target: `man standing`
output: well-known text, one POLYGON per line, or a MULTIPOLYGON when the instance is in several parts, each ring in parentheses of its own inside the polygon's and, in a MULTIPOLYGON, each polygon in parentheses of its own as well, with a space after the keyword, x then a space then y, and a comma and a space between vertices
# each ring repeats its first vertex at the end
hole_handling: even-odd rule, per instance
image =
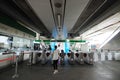
POLYGON ((57 46, 55 46, 55 49, 52 54, 53 65, 54 69, 54 73, 55 75, 58 71, 58 61, 60 52, 59 51, 57 48, 57 46))

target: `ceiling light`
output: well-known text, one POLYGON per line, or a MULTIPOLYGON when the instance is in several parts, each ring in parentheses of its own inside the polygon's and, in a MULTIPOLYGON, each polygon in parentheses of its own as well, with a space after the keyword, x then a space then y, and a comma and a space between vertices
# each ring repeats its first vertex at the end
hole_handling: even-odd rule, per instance
POLYGON ((61 15, 59 14, 57 14, 58 22, 58 27, 60 27, 61 19, 61 15))

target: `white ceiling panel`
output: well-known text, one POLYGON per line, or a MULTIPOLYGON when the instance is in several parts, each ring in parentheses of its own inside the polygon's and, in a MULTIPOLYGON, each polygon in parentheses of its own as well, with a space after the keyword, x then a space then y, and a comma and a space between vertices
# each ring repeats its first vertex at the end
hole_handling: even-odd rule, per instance
POLYGON ((65 15, 64 24, 67 28, 68 32, 72 29, 79 17, 82 12, 87 5, 90 0, 66 0, 66 4, 65 15))
POLYGON ((50 4, 50 1, 48 0, 28 0, 29 4, 30 4, 34 11, 40 19, 50 32, 52 32, 52 30, 55 25, 54 26, 54 21, 52 12, 50 4))

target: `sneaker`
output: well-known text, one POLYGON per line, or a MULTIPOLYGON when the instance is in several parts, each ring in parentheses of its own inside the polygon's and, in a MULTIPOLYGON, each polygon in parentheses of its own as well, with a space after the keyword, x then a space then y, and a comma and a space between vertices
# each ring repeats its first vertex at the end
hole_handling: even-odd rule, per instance
POLYGON ((58 72, 54 71, 53 74, 56 74, 58 72))
POLYGON ((53 74, 56 74, 58 71, 59 70, 55 70, 53 74))

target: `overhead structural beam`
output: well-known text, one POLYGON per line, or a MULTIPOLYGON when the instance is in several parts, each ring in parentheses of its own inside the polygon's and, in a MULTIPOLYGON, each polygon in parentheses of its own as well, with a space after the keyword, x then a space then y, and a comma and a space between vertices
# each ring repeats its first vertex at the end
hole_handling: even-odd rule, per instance
POLYGON ((75 30, 75 33, 79 32, 79 31, 82 25, 83 26, 95 13, 108 1, 106 0, 93 12, 82 24, 78 27, 79 28, 75 30))
POLYGON ((64 17, 65 10, 63 9, 65 9, 66 1, 67 0, 50 0, 51 7, 54 19, 55 24, 57 28, 62 28, 63 27, 64 17))
POLYGON ((55 26, 58 33, 58 34, 57 38, 62 39, 63 37, 63 30, 64 20, 65 10, 66 0, 50 0, 51 7, 53 15, 55 26))
POLYGON ((0 23, 7 25, 11 27, 19 30, 26 33, 31 35, 35 37, 35 32, 32 31, 28 29, 24 26, 18 23, 14 20, 8 16, 1 13, 0 14, 0 23))
POLYGON ((30 5, 27 1, 28 0, 14 0, 14 2, 24 13, 28 15, 29 19, 30 17, 32 21, 36 24, 36 28, 37 26, 40 30, 41 28, 41 32, 51 33, 47 30, 46 26, 41 22, 43 21, 40 21, 40 20, 30 5), (33 18, 31 18, 31 17, 32 17, 33 18))
POLYGON ((21 24, 27 25, 25 27, 29 29, 31 29, 39 33, 43 33, 46 34, 45 37, 47 35, 48 37, 48 33, 50 35, 51 34, 47 29, 45 26, 36 15, 33 10, 32 10, 30 6, 27 2, 27 0, 6 0, 8 1, 4 0, 0 0, 0 11, 9 16, 18 22, 23 23, 21 24))
MULTIPOLYGON (((83 28, 81 28, 81 30, 80 29, 78 33, 81 34, 88 30, 91 28, 97 25, 114 14, 115 14, 120 11, 120 5, 119 4, 120 4, 120 0, 114 0, 114 1, 113 0, 111 6, 109 8, 107 8, 107 10, 104 11, 103 13, 100 14, 100 16, 97 17, 97 18, 92 21, 89 24, 86 24, 86 26, 83 26, 83 28), (85 28, 84 28, 85 27, 85 28)), ((110 5, 110 4, 109 4, 110 5)))
POLYGON ((77 21, 74 26, 70 32, 76 34, 81 34, 85 32, 87 30, 91 28, 88 28, 90 24, 96 22, 96 19, 99 17, 107 10, 112 6, 115 4, 113 3, 115 3, 119 0, 90 0, 90 1, 86 7, 83 11, 81 15, 79 17, 77 21))
POLYGON ((105 29, 110 27, 116 24, 120 23, 120 21, 117 22, 112 24, 111 24, 101 29, 95 31, 91 33, 90 33, 87 35, 85 36, 88 36, 95 33, 105 29))
POLYGON ((105 45, 115 36, 120 32, 120 26, 118 26, 118 27, 107 39, 103 42, 99 48, 100 49, 105 45))
MULTIPOLYGON (((3 13, 5 15, 9 16, 10 18, 14 19, 15 21, 18 21, 24 23, 26 26, 28 26, 34 30, 39 32, 39 29, 36 29, 34 23, 31 20, 30 18, 27 17, 28 16, 23 13, 13 2, 8 0, 6 1, 6 0, 0 0, 0 11, 1 11, 1 13, 3 13)), ((27 28, 28 28, 28 27, 27 28)))

